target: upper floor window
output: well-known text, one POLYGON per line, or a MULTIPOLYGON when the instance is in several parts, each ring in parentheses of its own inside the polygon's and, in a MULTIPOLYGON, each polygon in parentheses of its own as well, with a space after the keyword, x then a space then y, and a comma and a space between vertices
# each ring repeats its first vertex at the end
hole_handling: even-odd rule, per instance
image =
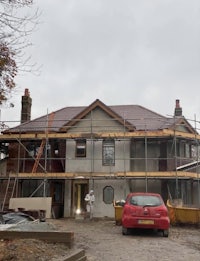
POLYGON ((103 147, 102 149, 103 153, 102 157, 103 156, 102 160, 103 165, 105 165, 110 166, 110 165, 114 166, 115 164, 115 143, 113 139, 106 139, 108 140, 103 140, 103 147))
POLYGON ((191 157, 195 160, 199 161, 200 157, 200 145, 191 145, 191 157))
POLYGON ((76 157, 86 157, 86 140, 82 139, 80 140, 76 140, 76 157))
MULTIPOLYGON (((30 143, 27 147, 27 151, 29 156, 32 157, 36 157, 37 156, 40 149, 40 145, 36 143, 30 143)), ((41 154, 42 156, 43 152, 43 150, 41 154)))
POLYGON ((185 146, 185 157, 190 158, 191 154, 190 152, 190 148, 191 148, 189 144, 186 143, 185 146))

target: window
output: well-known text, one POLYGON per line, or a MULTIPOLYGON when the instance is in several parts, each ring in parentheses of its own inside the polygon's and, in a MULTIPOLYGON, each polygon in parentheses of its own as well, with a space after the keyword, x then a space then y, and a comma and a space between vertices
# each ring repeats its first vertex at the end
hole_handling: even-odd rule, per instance
POLYGON ((114 140, 110 140, 110 139, 108 140, 104 140, 103 143, 103 158, 102 156, 103 163, 102 161, 103 165, 111 166, 114 166, 115 164, 115 145, 114 140))
POLYGON ((199 160, 200 154, 200 146, 198 145, 191 145, 191 157, 195 160, 199 160))
POLYGON ((103 199, 104 203, 108 204, 112 204, 114 199, 114 189, 110 186, 106 186, 103 190, 103 199))
POLYGON ((140 195, 136 196, 132 196, 130 199, 130 203, 131 205, 144 206, 159 206, 162 204, 162 200, 159 197, 155 196, 151 196, 140 195))
POLYGON ((190 145, 186 143, 185 146, 185 157, 189 158, 190 156, 190 145))
POLYGON ((86 140, 77 140, 76 143, 76 157, 86 157, 86 140))
MULTIPOLYGON (((35 143, 30 143, 27 147, 28 155, 31 157, 36 157, 40 149, 40 145, 35 143)), ((43 150, 42 153, 43 155, 43 150)))

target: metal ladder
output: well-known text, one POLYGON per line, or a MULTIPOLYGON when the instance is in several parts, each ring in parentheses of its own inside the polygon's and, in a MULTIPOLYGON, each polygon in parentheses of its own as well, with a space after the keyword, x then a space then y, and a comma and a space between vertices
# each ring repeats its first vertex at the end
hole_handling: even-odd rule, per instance
POLYGON ((17 180, 16 176, 13 180, 10 176, 8 179, 8 180, 5 193, 3 201, 1 208, 1 211, 3 211, 5 207, 6 202, 11 198, 13 198, 14 193, 15 191, 17 180))

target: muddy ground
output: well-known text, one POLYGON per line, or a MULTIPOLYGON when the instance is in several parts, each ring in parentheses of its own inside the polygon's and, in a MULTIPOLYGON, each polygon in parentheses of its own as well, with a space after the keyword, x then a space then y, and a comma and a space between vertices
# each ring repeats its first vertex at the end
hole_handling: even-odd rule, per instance
POLYGON ((96 221, 74 220, 55 220, 53 223, 57 225, 61 229, 72 229, 75 233, 75 247, 85 249, 89 261, 120 261, 118 260, 129 261, 135 260, 142 261, 166 261, 184 261, 195 261, 200 260, 200 229, 191 227, 172 227, 168 238, 164 238, 161 234, 158 234, 152 231, 134 231, 130 236, 123 236, 121 232, 121 226, 116 226, 114 221, 96 221))
POLYGON ((96 221, 69 219, 53 219, 46 222, 45 227, 54 228, 57 230, 72 231, 75 233, 75 242, 72 250, 61 244, 50 244, 36 240, 0 241, 0 261, 16 260, 25 261, 25 260, 34 261, 43 261, 50 260, 53 258, 65 255, 74 249, 83 249, 85 250, 88 261, 117 261, 121 260, 126 261, 132 260, 147 261, 166 261, 185 261, 195 261, 200 260, 200 229, 192 227, 171 227, 169 237, 165 238, 160 234, 158 234, 152 231, 134 231, 130 236, 123 236, 121 232, 121 226, 116 226, 114 220, 94 220, 96 221), (47 226, 47 222, 51 226, 47 226))

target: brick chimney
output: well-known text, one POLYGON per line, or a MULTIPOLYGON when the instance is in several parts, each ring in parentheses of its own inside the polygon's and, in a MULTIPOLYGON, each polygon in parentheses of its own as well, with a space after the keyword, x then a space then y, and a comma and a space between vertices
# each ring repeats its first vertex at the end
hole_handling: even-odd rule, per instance
POLYGON ((180 106, 180 102, 177 98, 176 101, 176 102, 174 114, 176 116, 182 116, 182 108, 180 106))
POLYGON ((21 111, 21 123, 23 123, 30 120, 31 118, 31 114, 32 98, 30 96, 29 90, 27 89, 25 89, 24 96, 22 96, 21 106, 22 104, 21 111))

